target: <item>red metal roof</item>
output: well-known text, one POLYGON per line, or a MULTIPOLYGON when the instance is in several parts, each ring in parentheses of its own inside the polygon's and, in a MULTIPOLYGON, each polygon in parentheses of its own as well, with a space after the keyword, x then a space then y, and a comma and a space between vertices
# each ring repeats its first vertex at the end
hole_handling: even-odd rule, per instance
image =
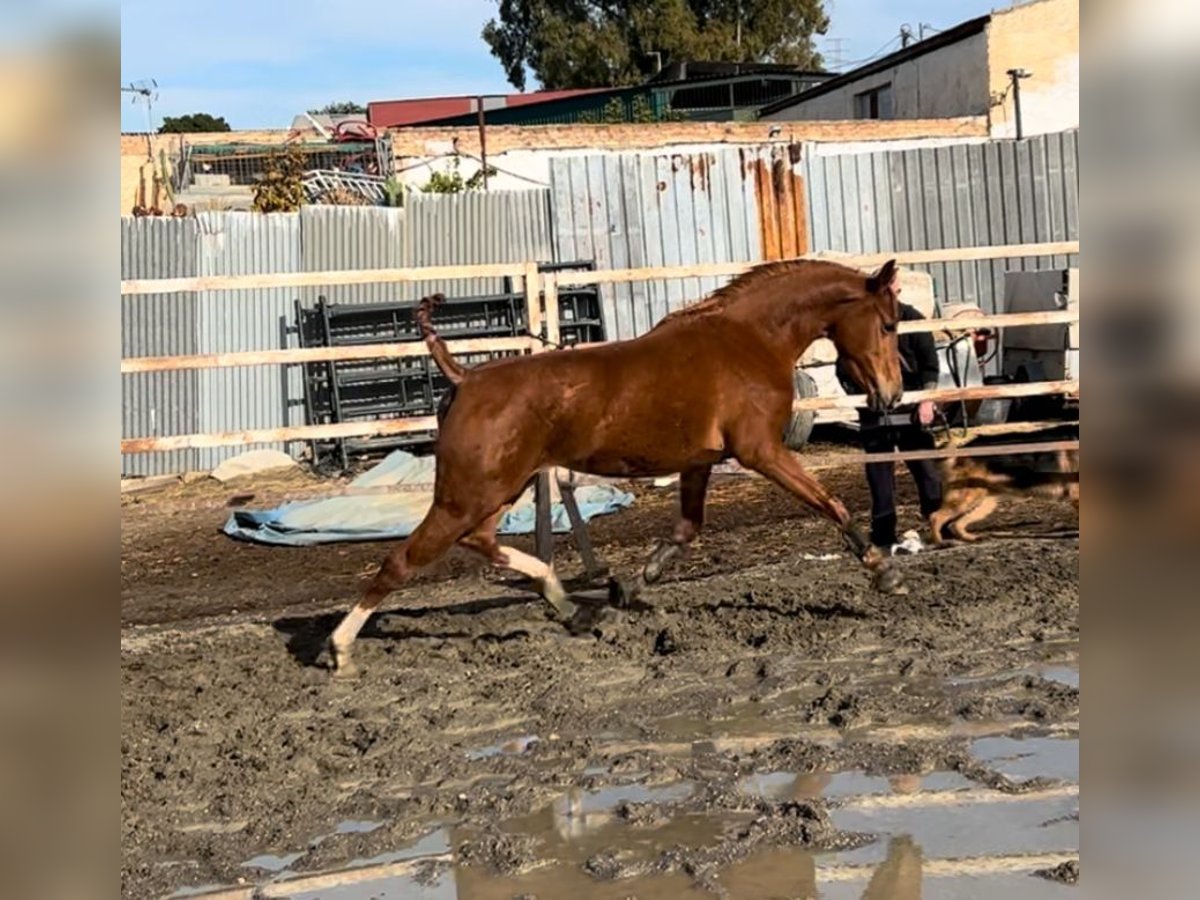
MULTIPOLYGON (((368 102, 368 121, 377 128, 395 127, 418 124, 422 122, 471 113, 476 109, 477 95, 460 95, 436 97, 375 101, 368 102)), ((598 92, 607 89, 601 88, 533 92, 502 95, 483 95, 486 108, 497 108, 521 106, 556 100, 571 96, 598 92)))

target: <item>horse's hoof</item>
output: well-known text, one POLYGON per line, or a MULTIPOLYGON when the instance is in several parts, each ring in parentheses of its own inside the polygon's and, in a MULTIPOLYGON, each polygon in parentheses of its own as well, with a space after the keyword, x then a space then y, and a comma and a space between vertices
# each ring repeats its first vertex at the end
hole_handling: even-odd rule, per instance
POLYGON ((596 568, 588 569, 584 574, 585 581, 591 584, 595 584, 609 577, 610 573, 610 569, 607 565, 597 564, 596 568))
POLYGON ((609 606, 620 609, 628 609, 640 596, 645 580, 638 578, 628 584, 614 577, 609 579, 609 606))
POLYGON ((348 648, 339 650, 330 640, 325 646, 324 654, 328 659, 328 668, 333 678, 342 679, 355 677, 360 673, 357 667, 353 662, 348 648))
POLYGON ((582 636, 592 631, 602 618, 603 612, 601 608, 583 605, 578 607, 577 611, 568 621, 564 623, 567 630, 572 636, 582 636))
POLYGON ((879 571, 875 579, 875 589, 881 593, 890 594, 894 594, 901 593, 904 588, 902 579, 898 570, 891 565, 879 571))

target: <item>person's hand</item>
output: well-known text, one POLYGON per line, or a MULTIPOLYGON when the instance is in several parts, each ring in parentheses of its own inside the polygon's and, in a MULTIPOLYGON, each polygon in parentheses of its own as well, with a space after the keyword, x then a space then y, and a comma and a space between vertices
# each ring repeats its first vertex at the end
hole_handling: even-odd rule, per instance
POLYGON ((932 401, 923 401, 918 405, 917 412, 918 420, 921 426, 926 427, 932 424, 934 420, 934 405, 932 401))

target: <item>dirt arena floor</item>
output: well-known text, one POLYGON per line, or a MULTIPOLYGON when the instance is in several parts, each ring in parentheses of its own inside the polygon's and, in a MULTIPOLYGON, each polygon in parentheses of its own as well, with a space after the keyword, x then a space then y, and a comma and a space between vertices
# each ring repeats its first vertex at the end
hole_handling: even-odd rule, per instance
MULTIPOLYGON (((828 524, 761 479, 726 477, 713 482, 705 535, 646 597, 647 609, 609 611, 591 635, 569 636, 521 582, 457 552, 387 603, 356 644, 357 680, 332 680, 317 656, 322 641, 387 549, 379 543, 283 550, 235 542, 219 532, 233 496, 252 493, 251 508, 329 491, 331 484, 298 473, 229 486, 205 481, 122 498, 122 886, 124 897, 432 898, 825 898, 1074 897, 1078 890, 1078 527, 1070 506, 1032 499, 1009 500, 980 530, 985 541, 901 559, 908 594, 881 597, 828 524)), ((591 523, 598 552, 616 570, 631 573, 674 522, 675 490, 638 487, 633 508, 591 523)), ((861 517, 869 507, 860 469, 819 472, 861 517)), ((582 569, 568 537, 559 537, 556 566, 568 581, 582 569)), ((916 523, 911 481, 900 471, 902 528, 916 523)))

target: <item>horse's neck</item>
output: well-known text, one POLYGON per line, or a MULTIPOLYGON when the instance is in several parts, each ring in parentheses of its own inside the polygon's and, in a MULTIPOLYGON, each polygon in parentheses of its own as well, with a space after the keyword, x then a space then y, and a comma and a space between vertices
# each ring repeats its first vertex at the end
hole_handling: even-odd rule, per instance
POLYGON ((791 365, 827 330, 829 313, 825 304, 789 302, 789 298, 762 296, 731 311, 732 315, 750 328, 777 358, 791 365))

